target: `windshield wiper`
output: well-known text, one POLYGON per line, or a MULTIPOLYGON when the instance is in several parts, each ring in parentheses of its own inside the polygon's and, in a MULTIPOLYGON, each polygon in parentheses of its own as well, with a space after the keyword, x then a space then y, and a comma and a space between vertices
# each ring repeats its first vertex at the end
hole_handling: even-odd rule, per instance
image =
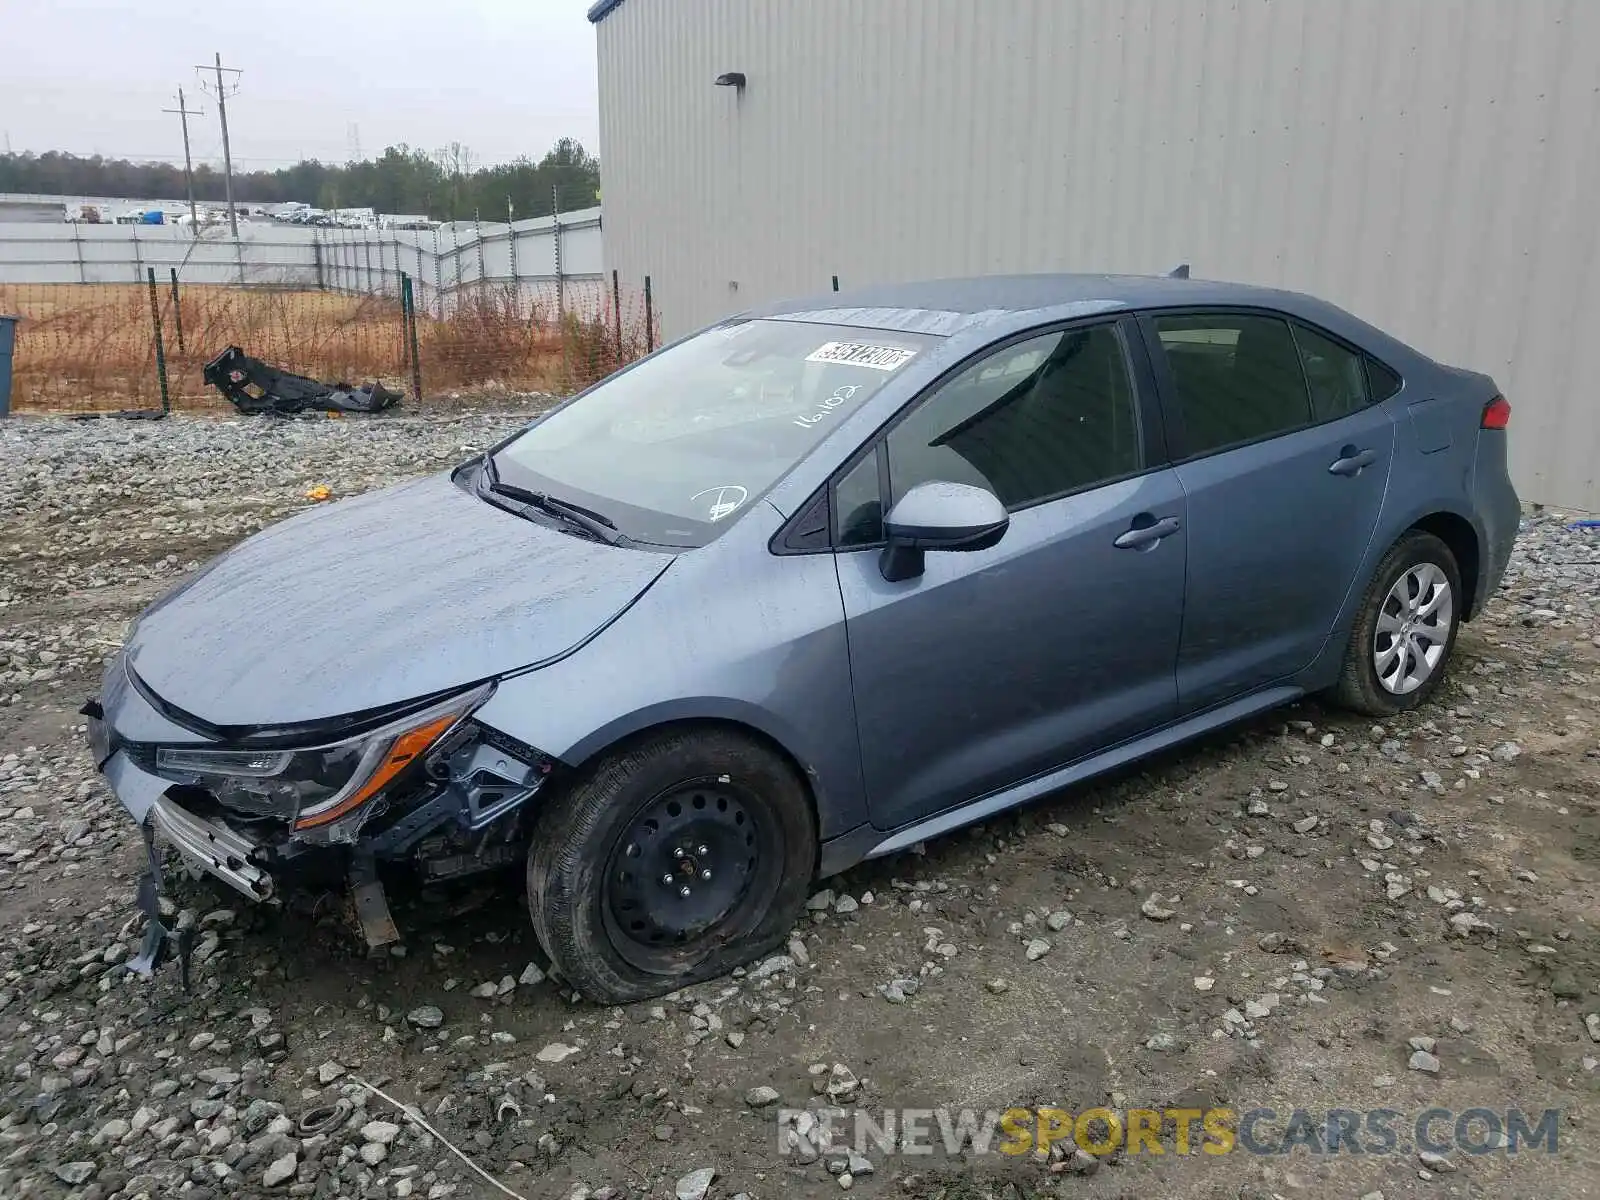
POLYGON ((612 520, 599 513, 543 493, 501 481, 491 455, 485 455, 483 473, 488 482, 489 491, 504 498, 524 504, 561 519, 609 545, 616 545, 625 539, 612 520))

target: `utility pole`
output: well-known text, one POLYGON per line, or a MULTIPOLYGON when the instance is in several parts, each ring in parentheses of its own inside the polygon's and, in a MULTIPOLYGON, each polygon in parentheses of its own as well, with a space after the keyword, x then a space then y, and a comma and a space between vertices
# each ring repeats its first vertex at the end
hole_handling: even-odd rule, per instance
MULTIPOLYGON (((225 166, 225 191, 231 236, 237 241, 238 235, 237 220, 232 188, 231 153, 228 131, 225 102, 228 95, 237 93, 240 68, 223 68, 220 52, 216 52, 214 68, 203 65, 196 65, 197 72, 215 70, 215 96, 218 102, 225 166), (225 71, 234 77, 231 82, 225 84, 223 76, 225 71)), ((201 87, 206 88, 205 77, 201 75, 201 87)))
POLYGON ((191 234, 198 238, 199 230, 193 183, 190 143, 187 121, 187 115, 202 116, 204 112, 187 110, 183 91, 180 87, 177 92, 178 106, 177 110, 163 109, 163 113, 177 113, 181 117, 185 162, 185 174, 188 204, 191 218, 191 234))

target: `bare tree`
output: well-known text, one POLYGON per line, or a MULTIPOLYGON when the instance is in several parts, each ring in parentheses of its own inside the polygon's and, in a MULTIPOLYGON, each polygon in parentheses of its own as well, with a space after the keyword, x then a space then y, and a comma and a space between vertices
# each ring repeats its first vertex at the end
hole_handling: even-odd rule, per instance
POLYGON ((476 166, 477 159, 470 147, 458 141, 452 141, 435 153, 435 160, 447 179, 450 201, 448 216, 453 219, 461 214, 462 198, 476 166))

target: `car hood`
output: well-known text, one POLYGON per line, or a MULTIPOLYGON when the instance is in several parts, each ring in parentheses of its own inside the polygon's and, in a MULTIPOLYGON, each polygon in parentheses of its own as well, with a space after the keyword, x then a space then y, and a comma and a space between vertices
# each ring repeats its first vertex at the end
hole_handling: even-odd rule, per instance
POLYGON ((128 663, 139 680, 167 704, 213 726, 242 727, 301 724, 392 705, 551 660, 575 648, 626 609, 673 562, 671 554, 606 545, 570 535, 494 507, 439 475, 322 507, 272 526, 224 554, 145 611, 128 642, 128 663))

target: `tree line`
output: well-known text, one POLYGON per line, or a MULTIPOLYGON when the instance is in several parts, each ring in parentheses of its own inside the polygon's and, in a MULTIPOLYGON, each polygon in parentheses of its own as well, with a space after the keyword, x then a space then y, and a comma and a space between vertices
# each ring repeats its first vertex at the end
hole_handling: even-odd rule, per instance
MULTIPOLYGON (((475 212, 485 220, 505 220, 509 209, 515 218, 549 215, 555 202, 564 212, 599 204, 599 161, 574 139, 562 138, 538 161, 525 157, 492 166, 480 165, 469 148, 457 142, 432 153, 402 144, 389 147, 377 158, 337 165, 308 160, 273 170, 234 172, 235 203, 255 205, 299 201, 324 209, 366 207, 385 213, 425 215, 439 220, 470 219, 475 212)), ((142 162, 50 151, 0 154, 0 192, 126 197, 134 199, 182 199, 186 194, 183 167, 159 162, 142 162)), ((194 170, 195 199, 217 204, 227 198, 223 172, 203 163, 194 170)))

